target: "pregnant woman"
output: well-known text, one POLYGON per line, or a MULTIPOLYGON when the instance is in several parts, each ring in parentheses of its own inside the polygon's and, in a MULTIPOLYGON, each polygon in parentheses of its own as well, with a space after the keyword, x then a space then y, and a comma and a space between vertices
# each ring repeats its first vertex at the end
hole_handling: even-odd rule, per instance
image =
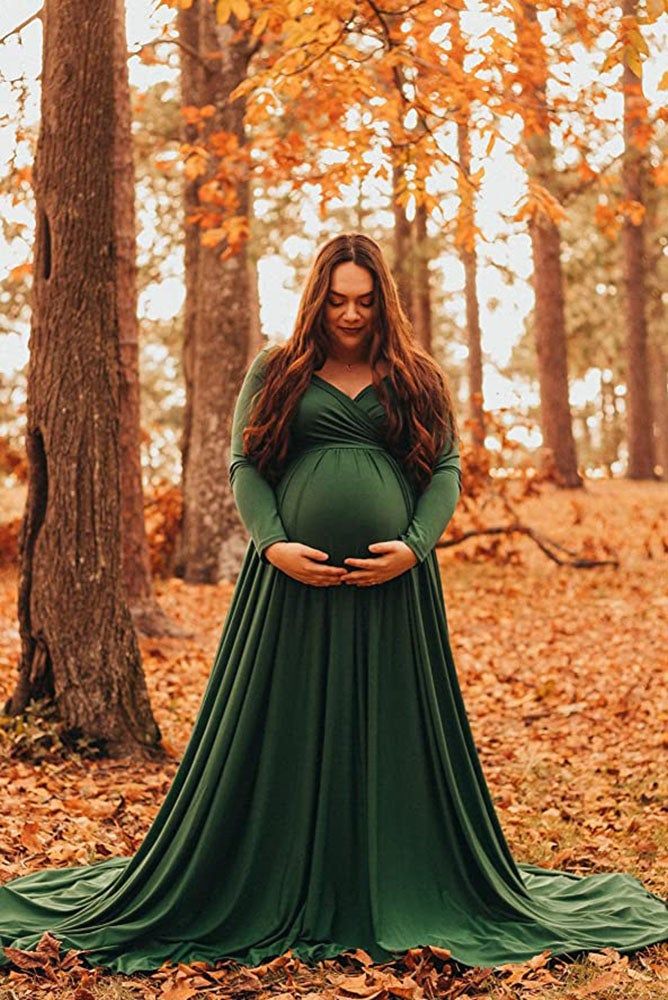
POLYGON ((35 872, 0 888, 0 942, 31 950, 47 929, 66 946, 87 949, 87 962, 125 972, 154 969, 164 961, 235 959, 253 965, 287 951, 311 962, 360 947, 381 961, 417 945, 446 947, 462 964, 490 966, 526 960, 549 948, 554 955, 612 946, 625 953, 668 938, 668 907, 628 873, 603 873, 585 876, 515 862, 504 837, 478 759, 452 659, 435 545, 454 511, 460 488, 457 436, 451 398, 439 368, 414 342, 391 275, 376 241, 356 233, 338 236, 322 246, 310 270, 291 339, 259 353, 247 372, 235 409, 230 470, 236 502, 251 537, 228 611, 209 682, 185 754, 160 810, 136 853, 84 866, 35 872))

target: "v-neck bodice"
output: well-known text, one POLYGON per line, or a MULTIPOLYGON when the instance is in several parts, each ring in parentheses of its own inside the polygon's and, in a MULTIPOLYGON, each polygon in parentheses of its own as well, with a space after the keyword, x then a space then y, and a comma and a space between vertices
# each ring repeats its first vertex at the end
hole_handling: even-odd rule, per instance
MULTIPOLYGON (((352 396, 341 389, 329 380, 325 379, 316 372, 312 372, 312 378, 319 382, 329 386, 337 392, 345 396, 355 402, 364 394, 369 390, 375 388, 374 382, 369 383, 365 386, 356 394, 352 396)), ((382 380, 389 379, 389 375, 382 376, 382 380)))
POLYGON ((372 382, 364 387, 353 397, 314 372, 311 380, 299 401, 292 420, 290 453, 276 490, 276 499, 281 520, 289 536, 328 552, 332 561, 339 565, 346 555, 367 556, 369 542, 398 536, 409 525, 416 498, 405 471, 387 448, 384 438, 386 413, 372 382))

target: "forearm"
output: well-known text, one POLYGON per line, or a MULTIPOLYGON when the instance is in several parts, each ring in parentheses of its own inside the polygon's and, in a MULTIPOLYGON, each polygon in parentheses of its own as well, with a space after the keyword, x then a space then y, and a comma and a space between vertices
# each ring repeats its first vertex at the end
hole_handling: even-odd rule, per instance
POLYGON ((264 552, 268 545, 276 541, 289 540, 278 511, 275 493, 271 486, 252 465, 243 463, 231 467, 230 477, 233 493, 240 516, 260 556, 267 563, 264 552))
POLYGON ((229 473, 231 487, 240 516, 261 558, 268 563, 264 553, 268 545, 276 541, 289 540, 281 520, 274 489, 243 452, 243 431, 248 422, 250 411, 256 395, 262 386, 265 355, 264 349, 255 357, 246 374, 236 402, 233 419, 229 473))
POLYGON ((451 519, 455 510, 461 491, 461 475, 458 450, 453 446, 442 453, 437 463, 431 480, 427 487, 418 498, 411 521, 406 531, 399 535, 400 540, 404 541, 413 551, 419 563, 424 560, 437 543, 451 519))

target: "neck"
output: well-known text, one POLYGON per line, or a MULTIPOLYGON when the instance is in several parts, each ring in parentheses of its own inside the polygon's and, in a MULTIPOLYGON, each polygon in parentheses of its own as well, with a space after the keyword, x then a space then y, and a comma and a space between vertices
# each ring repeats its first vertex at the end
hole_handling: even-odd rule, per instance
POLYGON ((330 348, 328 352, 328 357, 330 361, 336 364, 349 365, 355 365, 368 364, 368 347, 365 345, 362 349, 358 349, 354 351, 346 351, 339 348, 330 348))

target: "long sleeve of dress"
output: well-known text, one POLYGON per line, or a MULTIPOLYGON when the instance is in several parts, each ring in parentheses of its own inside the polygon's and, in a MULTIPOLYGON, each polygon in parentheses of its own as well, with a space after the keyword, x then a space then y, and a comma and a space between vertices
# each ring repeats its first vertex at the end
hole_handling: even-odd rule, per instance
POLYGON ((412 549, 421 564, 437 543, 452 516, 461 492, 461 475, 459 451, 455 443, 449 442, 438 457, 430 483, 418 498, 411 521, 406 531, 397 536, 412 549))
POLYGON ((290 540, 281 521, 274 488, 260 473, 251 460, 244 455, 242 437, 255 396, 263 384, 266 347, 254 358, 245 375, 235 406, 232 425, 229 479, 240 516, 254 544, 258 554, 264 562, 268 563, 264 551, 273 542, 290 540))

